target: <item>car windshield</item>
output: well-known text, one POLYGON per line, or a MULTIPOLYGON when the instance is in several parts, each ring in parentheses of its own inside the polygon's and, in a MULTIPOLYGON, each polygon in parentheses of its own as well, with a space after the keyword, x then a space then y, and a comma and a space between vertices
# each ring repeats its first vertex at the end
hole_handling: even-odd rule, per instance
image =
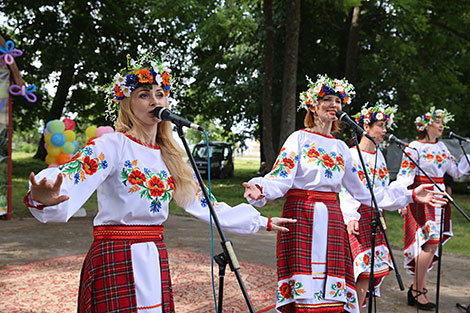
MULTIPOLYGON (((193 156, 196 158, 201 159, 207 159, 207 146, 203 145, 199 146, 196 146, 193 152, 193 156)), ((219 155, 223 155, 224 148, 223 147, 209 146, 210 148, 209 153, 210 151, 210 157, 212 158, 219 155)))

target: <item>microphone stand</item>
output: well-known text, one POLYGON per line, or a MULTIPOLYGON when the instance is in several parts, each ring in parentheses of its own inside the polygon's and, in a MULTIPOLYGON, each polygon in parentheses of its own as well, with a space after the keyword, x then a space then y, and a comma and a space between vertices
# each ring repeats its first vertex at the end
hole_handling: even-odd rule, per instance
MULTIPOLYGON (((467 162, 470 164, 470 162, 462 143, 462 140, 459 140, 459 144, 467 162)), ((464 308, 466 313, 470 313, 470 305, 469 305, 466 307, 465 307, 459 303, 456 303, 456 306, 459 308, 464 308)))
MULTIPOLYGON (((352 132, 352 137, 356 146, 361 164, 364 170, 365 175, 369 191, 370 192, 373 205, 374 217, 370 220, 371 230, 371 258, 370 265, 371 267, 369 277, 369 285, 368 289, 369 293, 368 308, 368 312, 371 313, 372 311, 372 302, 374 294, 375 288, 374 268, 375 260, 375 245, 377 230, 378 225, 384 237, 391 259, 394 268, 396 273, 397 280, 400 290, 404 290, 405 289, 394 258, 387 235, 385 231, 385 222, 381 210, 378 209, 378 207, 373 189, 373 186, 367 173, 365 163, 360 149, 356 131, 354 128, 352 132)), ((363 306, 360 302, 359 306, 363 306)))
POLYGON ((223 294, 222 296, 223 289, 222 285, 225 274, 225 265, 228 263, 232 272, 234 272, 244 297, 250 313, 255 313, 255 312, 250 300, 239 271, 240 267, 232 245, 231 241, 227 240, 220 225, 218 218, 206 189, 203 181, 190 150, 183 131, 183 125, 179 122, 174 121, 179 136, 183 144, 189 159, 206 201, 213 219, 215 225, 219 233, 221 240, 221 244, 224 252, 214 258, 221 267, 219 269, 219 303, 218 312, 222 313, 222 302, 223 294))
MULTIPOLYGON (((439 303, 440 281, 440 277, 442 254, 442 239, 444 227, 445 213, 445 208, 443 205, 442 208, 440 226, 440 231, 438 251, 438 263, 436 289, 436 308, 435 312, 437 313, 439 310, 439 303)), ((470 222, 470 219, 454 201, 452 197, 444 191, 438 185, 417 163, 409 154, 405 152, 405 148, 404 146, 396 144, 404 154, 416 167, 420 172, 424 174, 427 179, 441 192, 446 193, 446 196, 451 204, 470 222)))

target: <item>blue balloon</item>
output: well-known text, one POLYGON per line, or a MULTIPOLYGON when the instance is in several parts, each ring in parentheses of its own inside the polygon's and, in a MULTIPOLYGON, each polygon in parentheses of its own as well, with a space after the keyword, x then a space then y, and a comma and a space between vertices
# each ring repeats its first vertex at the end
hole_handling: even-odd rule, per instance
POLYGON ((50 124, 54 121, 52 120, 51 120, 47 122, 46 127, 47 130, 50 134, 52 132, 50 128, 50 124))
POLYGON ((51 143, 51 144, 57 147, 59 147, 63 146, 66 141, 66 140, 65 136, 61 133, 56 133, 52 134, 52 135, 50 139, 51 143))
POLYGON ((73 143, 75 147, 75 151, 78 150, 79 146, 78 142, 75 140, 71 143, 73 143))

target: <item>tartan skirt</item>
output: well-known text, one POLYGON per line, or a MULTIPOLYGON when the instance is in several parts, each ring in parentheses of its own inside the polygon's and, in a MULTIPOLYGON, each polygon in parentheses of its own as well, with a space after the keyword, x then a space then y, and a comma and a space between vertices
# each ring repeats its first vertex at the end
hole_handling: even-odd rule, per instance
MULTIPOLYGON (((436 211, 441 209, 426 204, 410 203, 408 206, 408 213, 404 218, 404 244, 405 266, 408 273, 414 275, 415 269, 415 259, 421 251, 424 244, 428 243, 439 243, 440 228, 440 224, 436 219, 436 211)), ((451 208, 449 203, 443 206, 444 212, 444 231, 442 235, 443 244, 449 240, 453 236, 451 222, 451 208)), ((422 184, 432 183, 424 176, 416 176, 413 185, 409 187, 412 189, 422 184)), ((438 252, 437 250, 428 270, 432 269, 433 265, 438 259, 438 252)), ((431 178, 438 184, 443 184, 443 177, 431 178)))
POLYGON ((346 227, 344 223, 342 214, 335 193, 310 191, 293 189, 287 193, 287 200, 284 205, 282 217, 297 219, 297 223, 289 225, 290 231, 285 233, 278 232, 277 243, 278 295, 276 308, 278 312, 342 312, 346 309, 347 311, 358 312, 351 255, 346 227), (315 273, 312 270, 312 241, 314 250, 316 241, 312 238, 314 222, 314 207, 317 202, 323 203, 326 207, 328 212, 327 239, 325 273, 321 273, 321 277, 314 277, 315 273), (297 276, 305 276, 308 280, 323 283, 320 294, 308 294, 308 288, 299 288, 299 281, 294 281, 297 276), (330 294, 332 287, 336 293, 341 293, 342 301, 323 300, 324 294, 330 294), (295 299, 294 294, 304 293, 303 299, 295 299), (314 298, 321 299, 314 304, 305 303, 314 298), (334 283, 328 285, 328 278, 333 278, 334 283))
POLYGON ((174 307, 167 251, 163 241, 163 226, 132 226, 121 225, 117 226, 94 226, 94 240, 85 258, 81 273, 78 301, 78 313, 136 313, 141 309, 147 309, 138 307, 136 301, 136 295, 131 256, 131 244, 146 242, 154 242, 159 252, 162 289, 162 312, 174 312, 174 307))
MULTIPOLYGON (((355 279, 362 278, 368 279, 370 275, 371 263, 371 226, 370 224, 371 218, 375 217, 374 209, 365 205, 361 205, 358 210, 361 217, 359 221, 359 235, 349 235, 349 243, 350 243, 354 269, 355 279)), ((389 275, 391 269, 393 269, 391 258, 384 236, 378 225, 375 240, 374 276, 375 280, 375 294, 379 296, 379 288, 385 276, 389 275)))

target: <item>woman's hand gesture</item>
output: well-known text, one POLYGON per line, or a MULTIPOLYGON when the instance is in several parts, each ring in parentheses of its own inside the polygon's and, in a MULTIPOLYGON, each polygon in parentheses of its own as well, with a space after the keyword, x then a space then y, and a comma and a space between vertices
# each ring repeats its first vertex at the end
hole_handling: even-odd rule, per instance
POLYGON ((434 191, 432 190, 433 184, 422 184, 413 190, 415 195, 415 202, 420 203, 427 204, 435 207, 439 207, 440 205, 444 205, 447 203, 447 199, 438 197, 435 196, 438 195, 444 196, 447 195, 443 192, 434 191))
POLYGON ((266 196, 262 192, 255 184, 245 182, 241 184, 243 185, 241 186, 245 187, 244 197, 246 198, 249 197, 255 200, 258 200, 263 198, 266 196))
POLYGON ((280 226, 281 224, 288 223, 296 223, 297 221, 296 219, 284 218, 278 217, 274 217, 270 219, 271 224, 270 227, 273 230, 281 232, 289 232, 289 229, 286 227, 280 226))
POLYGON ((31 199, 40 203, 45 206, 53 206, 58 204, 69 199, 69 197, 65 195, 59 195, 60 187, 62 183, 63 177, 61 173, 59 173, 55 182, 48 180, 44 178, 38 182, 37 182, 33 171, 30 175, 29 179, 31 183, 31 199))

